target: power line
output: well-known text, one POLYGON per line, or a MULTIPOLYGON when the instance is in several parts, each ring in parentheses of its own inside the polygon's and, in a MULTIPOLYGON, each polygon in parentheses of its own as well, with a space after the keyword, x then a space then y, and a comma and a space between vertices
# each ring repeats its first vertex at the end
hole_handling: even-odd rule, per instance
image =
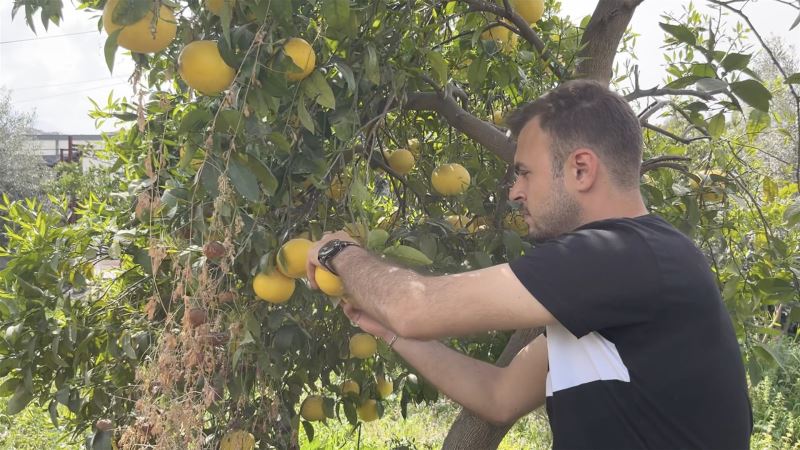
POLYGON ((19 88, 9 88, 10 90, 15 91, 27 90, 34 89, 55 87, 78 84, 82 84, 95 82, 102 81, 110 81, 114 80, 127 79, 127 76, 122 76, 118 77, 114 77, 106 78, 91 80, 87 80, 68 82, 61 83, 55 84, 49 84, 34 86, 30 86, 19 88))
POLYGON ((37 37, 31 38, 22 39, 5 41, 0 41, 0 44, 9 44, 21 42, 51 39, 80 35, 92 33, 98 33, 97 29, 91 31, 77 32, 58 35, 37 37))

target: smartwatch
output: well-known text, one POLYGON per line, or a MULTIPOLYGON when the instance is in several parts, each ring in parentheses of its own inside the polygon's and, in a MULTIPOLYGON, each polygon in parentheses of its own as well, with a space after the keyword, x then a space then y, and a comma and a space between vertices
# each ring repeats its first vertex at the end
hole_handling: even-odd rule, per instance
POLYGON ((332 263, 333 258, 345 248, 352 245, 360 247, 356 242, 339 240, 340 239, 335 239, 328 242, 321 247, 318 253, 318 261, 324 268, 333 274, 339 276, 334 269, 332 263))

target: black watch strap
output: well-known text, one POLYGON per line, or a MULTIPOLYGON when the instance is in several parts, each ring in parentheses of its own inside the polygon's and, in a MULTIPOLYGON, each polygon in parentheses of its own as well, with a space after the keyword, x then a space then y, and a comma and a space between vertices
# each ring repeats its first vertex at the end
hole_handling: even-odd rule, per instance
POLYGON ((335 256, 345 248, 352 245, 359 246, 357 243, 350 241, 346 241, 335 239, 330 241, 321 247, 318 253, 318 260, 323 267, 334 275, 338 275, 338 273, 334 270, 332 262, 335 256))

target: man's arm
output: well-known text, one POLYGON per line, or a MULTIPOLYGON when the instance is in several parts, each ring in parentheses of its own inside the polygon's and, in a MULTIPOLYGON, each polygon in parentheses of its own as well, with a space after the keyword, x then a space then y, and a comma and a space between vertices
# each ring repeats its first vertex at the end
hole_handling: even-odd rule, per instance
MULTIPOLYGON (((548 365, 546 338, 542 335, 520 350, 507 367, 498 367, 466 356, 436 341, 422 341, 397 337, 392 348, 422 375, 428 381, 448 397, 484 420, 499 425, 510 424, 525 414, 540 407, 545 402, 545 388, 548 365)), ((371 317, 358 310, 351 304, 343 304, 343 310, 351 320, 355 320, 363 330, 389 341, 395 336, 393 332, 371 317)))
POLYGON ((434 339, 449 336, 457 336, 492 330, 507 330, 531 328, 554 323, 555 319, 520 282, 507 264, 459 274, 434 277, 427 277, 410 270, 392 266, 381 259, 358 247, 348 247, 333 259, 333 266, 340 276, 353 304, 392 329, 402 336, 420 339, 434 339))

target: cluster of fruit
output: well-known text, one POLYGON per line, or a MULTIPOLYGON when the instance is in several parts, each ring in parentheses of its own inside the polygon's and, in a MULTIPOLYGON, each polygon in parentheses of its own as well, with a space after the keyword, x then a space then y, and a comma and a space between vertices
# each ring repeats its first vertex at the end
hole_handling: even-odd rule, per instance
MULTIPOLYGON (((121 0, 109 0, 103 9, 103 23, 105 31, 111 36, 116 33, 117 45, 137 53, 154 53, 163 50, 172 43, 176 36, 177 22, 174 12, 166 6, 160 5, 157 19, 152 11, 146 12, 143 17, 133 23, 125 23, 123 8, 118 8, 121 0)), ((216 40, 198 40, 187 44, 182 50, 178 59, 179 75, 190 87, 206 95, 215 95, 228 88, 236 77, 236 69, 229 66, 221 56, 216 40)), ((312 73, 316 65, 316 56, 310 44, 301 38, 294 37, 286 40, 283 46, 283 52, 299 70, 290 70, 284 73, 288 81, 300 81, 312 73)), ((205 7, 216 15, 221 15, 225 0, 208 0, 205 7)))

